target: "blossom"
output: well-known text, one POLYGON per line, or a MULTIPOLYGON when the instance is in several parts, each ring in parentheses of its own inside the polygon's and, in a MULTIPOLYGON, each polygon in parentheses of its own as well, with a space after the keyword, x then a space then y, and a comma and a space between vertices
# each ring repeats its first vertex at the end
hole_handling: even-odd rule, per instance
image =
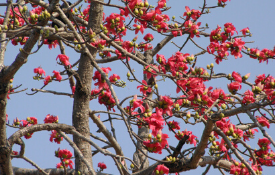
POLYGON ((54 76, 52 77, 56 78, 57 81, 58 79, 59 83, 62 79, 62 75, 61 77, 60 72, 54 70, 54 72, 53 70, 54 76))
POLYGON ((190 8, 187 6, 185 6, 186 13, 185 11, 183 15, 184 16, 188 17, 187 18, 188 21, 190 18, 190 17, 194 20, 195 20, 200 17, 201 13, 201 11, 192 9, 191 11, 190 8))
POLYGON ((52 79, 51 76, 48 76, 44 78, 44 85, 47 85, 50 81, 51 83, 52 79))
POLYGON ((158 103, 159 107, 163 109, 163 112, 169 114, 167 115, 172 116, 173 112, 172 114, 173 102, 170 97, 166 96, 160 96, 159 102, 158 103))
POLYGON ((242 102, 244 104, 248 104, 256 102, 255 101, 254 97, 254 93, 252 91, 248 90, 243 94, 245 95, 242 102))
POLYGON ((230 34, 232 37, 234 34, 235 31, 238 35, 238 31, 237 33, 236 29, 232 23, 228 23, 224 24, 225 29, 224 27, 224 30, 225 32, 230 34))
POLYGON ((169 121, 168 124, 170 126, 169 130, 173 129, 171 130, 179 130, 180 128, 179 123, 173 120, 174 121, 169 121), (170 128, 171 128, 171 129, 170 129, 170 128))
POLYGON ((42 76, 43 73, 45 77, 45 71, 40 67, 39 67, 34 69, 34 73, 39 74, 37 75, 42 76))
POLYGON ((115 83, 116 81, 120 79, 120 76, 116 74, 113 74, 113 75, 109 77, 109 79, 111 83, 115 83))
POLYGON ((69 166, 72 170, 73 168, 72 164, 73 165, 74 165, 73 161, 69 159, 62 159, 62 162, 59 163, 56 165, 56 168, 64 168, 62 163, 63 162, 66 168, 67 167, 69 166))
MULTIPOLYGON (((97 80, 99 81, 94 84, 94 85, 99 87, 99 89, 102 89, 109 90, 109 87, 107 83, 101 75, 99 71, 97 71, 94 73, 93 80, 97 80)), ((103 67, 101 68, 102 70, 106 75, 107 78, 108 76, 109 71, 111 71, 111 68, 109 67, 105 68, 103 67)))
MULTIPOLYGON (((112 110, 110 109, 113 108, 116 104, 116 103, 113 97, 112 96, 111 92, 106 91, 102 91, 102 92, 99 96, 98 101, 100 104, 104 104, 108 109, 108 110, 112 110)), ((114 112, 114 109, 113 110, 114 112)))
POLYGON ((263 150, 266 151, 264 150, 268 150, 272 147, 268 146, 272 143, 266 138, 262 138, 264 139, 259 139, 258 142, 259 147, 263 150))
POLYGON ((151 116, 144 119, 148 124, 150 129, 153 131, 153 135, 157 135, 156 134, 159 130, 163 129, 164 121, 162 114, 163 116, 163 110, 158 108, 158 107, 155 108, 156 112, 151 115, 151 116))
POLYGON ((62 138, 59 133, 55 130, 50 131, 53 132, 51 134, 50 141, 53 142, 53 141, 57 143, 57 144, 61 144, 59 143, 63 140, 63 136, 62 138))
POLYGON ((245 37, 246 35, 246 33, 250 33, 249 28, 248 27, 243 29, 241 30, 240 30, 245 37))
POLYGON ((64 162, 66 167, 68 167, 69 166, 72 170, 73 168, 72 164, 73 165, 74 165, 73 161, 69 159, 63 159, 63 163, 64 162))
POLYGON ((249 140, 249 138, 254 138, 254 134, 256 130, 257 133, 259 131, 256 129, 250 129, 244 133, 243 138, 244 141, 249 140))
POLYGON ((49 114, 45 117, 44 122, 45 123, 58 123, 58 116, 54 116, 49 114))
POLYGON ((256 116, 256 117, 258 121, 262 126, 267 126, 265 127, 270 128, 270 124, 268 120, 263 116, 260 117, 256 116))
POLYGON ((150 41, 149 42, 153 40, 154 38, 152 34, 150 33, 149 33, 145 35, 143 39, 146 41, 150 41))
POLYGON ((45 39, 44 42, 44 44, 48 44, 48 47, 51 51, 52 47, 56 48, 59 43, 58 44, 58 40, 54 40, 54 41, 47 39, 45 39))
POLYGON ((228 86, 228 90, 233 94, 237 92, 236 91, 240 90, 242 86, 241 85, 239 82, 233 82, 227 85, 228 86))
POLYGON ((68 150, 66 149, 61 149, 63 150, 59 150, 58 153, 58 157, 61 158, 65 159, 69 159, 72 157, 72 153, 68 150))
POLYGON ((99 162, 98 165, 98 167, 102 170, 106 169, 107 167, 105 163, 101 162, 99 162))
POLYGON ((143 72, 147 77, 148 79, 152 77, 150 76, 156 77, 157 75, 156 76, 156 71, 151 68, 151 66, 156 68, 156 66, 152 65, 154 66, 151 65, 149 65, 145 67, 143 71, 143 72))
POLYGON ((63 54, 59 54, 56 59, 56 60, 59 59, 61 63, 65 65, 66 66, 71 65, 69 61, 69 57, 63 54))
POLYGON ((240 83, 242 83, 242 78, 240 74, 234 71, 232 73, 232 78, 233 76, 234 80, 240 83))
POLYGON ((144 96, 148 96, 145 94, 150 93, 151 93, 152 89, 151 87, 147 86, 147 82, 144 80, 142 80, 142 83, 145 85, 141 85, 137 86, 137 89, 140 89, 140 94, 141 92, 144 96))
POLYGON ((164 55, 157 54, 156 56, 156 60, 159 64, 164 65, 166 64, 166 60, 164 56, 164 55))
POLYGON ((245 42, 241 40, 243 39, 239 38, 234 38, 234 41, 232 47, 233 45, 233 49, 231 49, 231 55, 235 56, 235 58, 242 57, 241 50, 246 47, 244 47, 245 42))
POLYGON ((142 100, 139 99, 138 101, 137 96, 136 94, 133 99, 133 100, 130 101, 130 103, 132 103, 134 109, 138 108, 139 107, 140 108, 142 113, 145 111, 145 108, 144 108, 142 100))
POLYGON ((37 123, 37 118, 33 117, 27 117, 27 120, 29 124, 36 125, 37 123))
POLYGON ((185 130, 181 132, 182 131, 178 131, 178 133, 174 136, 179 140, 180 140, 186 135, 190 136, 189 137, 187 141, 187 143, 194 144, 194 146, 196 146, 197 140, 196 141, 197 136, 193 135, 192 132, 193 131, 187 131, 187 129, 185 129, 185 130))
POLYGON ((136 34, 140 31, 143 35, 145 28, 142 26, 144 25, 140 25, 134 24, 133 27, 135 27, 135 34, 136 34))
POLYGON ((218 145, 218 150, 222 152, 227 152, 227 148, 226 148, 224 139, 221 139, 221 142, 217 141, 216 140, 217 147, 218 145))
POLYGON ((163 165, 158 165, 155 169, 155 174, 158 175, 169 174, 169 168, 168 168, 162 164, 163 165))

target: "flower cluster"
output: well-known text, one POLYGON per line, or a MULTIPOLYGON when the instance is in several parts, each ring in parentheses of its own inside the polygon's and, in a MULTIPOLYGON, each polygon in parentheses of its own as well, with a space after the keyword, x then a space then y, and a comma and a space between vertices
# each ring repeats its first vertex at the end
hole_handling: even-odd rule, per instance
POLYGON ((73 161, 71 160, 72 156, 72 154, 69 150, 65 149, 60 150, 59 148, 56 152, 55 150, 55 156, 59 158, 60 158, 61 162, 56 165, 56 168, 64 168, 64 166, 67 167, 71 167, 69 168, 73 169, 73 165, 74 165, 73 161))
MULTIPOLYGON (((17 117, 14 121, 13 125, 16 126, 19 124, 20 127, 28 127, 34 125, 38 124, 37 123, 37 118, 33 117, 27 117, 27 119, 25 120, 20 120, 20 122, 18 118, 17 117), (20 123, 21 122, 23 123, 20 123)), ((27 134, 23 136, 27 139, 28 139, 32 137, 33 133, 27 133, 27 134)))
MULTIPOLYGON (((109 110, 114 107, 116 103, 115 102, 114 98, 112 96, 111 92, 107 83, 103 76, 101 75, 99 71, 97 71, 94 73, 93 80, 98 81, 93 85, 98 86, 98 89, 95 89, 91 91, 91 96, 92 96, 91 100, 95 98, 97 96, 99 97, 98 100, 100 104, 104 104, 108 109, 109 110)), ((112 83, 116 84, 117 82, 120 78, 121 77, 116 74, 114 74, 109 77, 109 81, 112 83)), ((102 70, 105 74, 108 79, 108 74, 111 69, 112 68, 108 67, 106 68, 101 68, 102 70)))

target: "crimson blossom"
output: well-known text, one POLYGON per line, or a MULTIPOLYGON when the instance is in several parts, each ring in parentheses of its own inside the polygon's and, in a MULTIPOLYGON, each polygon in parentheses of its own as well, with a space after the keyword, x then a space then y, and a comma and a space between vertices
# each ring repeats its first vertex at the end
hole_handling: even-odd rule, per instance
POLYGON ((121 0, 115 1, 93 0, 79 0, 74 2, 54 0, 37 0, 17 1, 7 0, 0 3, 1 9, 5 7, 7 11, 1 11, 0 21, 0 174, 75 174, 79 175, 108 173, 126 175, 151 175, 178 174, 187 172, 196 173, 195 169, 204 168, 203 174, 227 173, 237 175, 259 175, 268 173, 269 168, 275 165, 274 141, 275 101, 275 78, 272 64, 275 57, 275 49, 273 45, 261 49, 258 36, 251 38, 256 26, 260 30, 267 46, 273 34, 266 19, 272 15, 260 16, 270 13, 266 7, 265 13, 258 13, 251 26, 244 23, 251 17, 250 11, 255 12, 248 3, 240 10, 232 6, 236 3, 240 6, 243 2, 231 2, 227 0, 202 0, 197 8, 192 6, 197 2, 159 0, 155 1, 141 0, 121 0), (21 159, 33 165, 36 169, 17 168, 15 159, 21 159), (56 146, 55 154, 49 153, 51 146, 56 146), (54 155, 57 161, 48 161, 49 157, 54 155), (46 50, 46 55, 38 55, 46 50), (215 14, 221 8, 221 14, 215 14), (8 51, 13 46, 12 53, 8 51))

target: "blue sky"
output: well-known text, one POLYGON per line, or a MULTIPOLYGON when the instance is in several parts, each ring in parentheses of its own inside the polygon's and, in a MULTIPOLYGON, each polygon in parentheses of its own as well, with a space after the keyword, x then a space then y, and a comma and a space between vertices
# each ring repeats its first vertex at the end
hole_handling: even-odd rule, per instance
MULTIPOLYGON (((22 85, 21 89, 28 88, 27 91, 12 95, 8 102, 7 111, 11 123, 14 118, 25 119, 28 117, 37 117, 39 123, 42 123, 47 114, 58 115, 60 123, 71 124, 73 99, 68 97, 56 96, 52 94, 38 93, 31 96, 25 93, 31 93, 31 88, 41 88, 44 82, 31 79, 34 76, 33 69, 40 66, 45 70, 47 75, 52 75, 52 70, 62 71, 63 67, 57 64, 55 59, 60 52, 58 48, 50 50, 45 46, 36 54, 30 55, 28 61, 18 72, 14 78, 13 86, 22 85)), ((205 31, 209 33, 219 25, 222 27, 225 23, 230 22, 235 26, 238 31, 248 26, 253 37, 247 37, 242 40, 256 42, 245 45, 249 47, 258 47, 260 50, 264 48, 272 49, 275 46, 273 29, 275 28, 274 17, 274 8, 275 2, 272 0, 261 1, 251 0, 231 0, 225 8, 219 8, 211 9, 209 15, 204 15, 198 20, 204 27, 207 22, 209 29, 205 31)), ((32 138, 28 140, 24 139, 26 146, 26 151, 25 155, 43 168, 54 168, 59 161, 54 155, 54 151, 59 148, 72 150, 64 140, 60 145, 49 142, 50 132, 46 131, 33 134, 32 138)), ((256 76, 264 73, 274 75, 274 61, 270 60, 268 64, 264 63, 259 64, 258 61, 243 55, 243 58, 236 59, 231 56, 225 61, 214 67, 216 73, 231 73, 235 71, 243 75, 247 73, 251 73, 249 81, 253 82, 256 76)), ((119 74, 122 80, 126 81, 127 85, 124 89, 114 87, 120 100, 132 94, 140 94, 136 87, 138 84, 127 81, 126 74, 128 71, 120 61, 101 66, 113 68, 109 75, 114 73, 119 74)), ((171 18, 174 14, 179 21, 179 16, 182 16, 185 10, 185 6, 189 6, 192 9, 197 9, 203 5, 203 0, 192 1, 188 0, 169 0, 166 5, 173 7, 168 13, 171 18)), ((126 156, 131 158, 135 149, 133 145, 129 146, 131 142, 128 137, 127 131, 124 125, 120 120, 114 123, 118 138, 126 156)), ((111 158, 97 154, 93 160, 95 168, 98 162, 105 162, 108 168, 103 172, 117 174, 117 171, 111 158)), ((159 83, 159 90, 164 95, 176 96, 182 94, 175 94, 176 86, 167 80, 166 82, 159 83)), ((65 82, 52 82, 44 89, 70 93, 69 84, 66 80, 65 82)), ((14 47, 10 43, 5 56, 5 66, 13 62, 19 50, 20 46, 14 47)), ((206 67, 207 64, 214 63, 214 57, 210 55, 206 54, 198 58, 198 66, 206 67)), ((199 137, 202 131, 203 125, 189 126, 181 122, 181 131, 186 128, 199 137)), ((178 50, 173 44, 170 43, 159 52, 168 58, 178 50)), ((226 85, 230 82, 227 80, 215 80, 207 83, 207 86, 211 86, 226 89, 226 85)), ((182 51, 184 53, 197 54, 200 50, 190 42, 186 46, 182 51)), ((73 63, 79 59, 79 54, 75 52, 71 49, 67 48, 66 53, 70 58, 70 62, 73 63)), ((29 164, 22 161, 23 160, 13 159, 13 166, 29 168, 34 168, 29 164)), ((205 49, 209 43, 209 38, 202 37, 193 39, 205 49)), ((134 61, 130 61, 132 68, 134 68, 138 77, 142 79, 142 66, 135 64, 134 61)), ((105 107, 97 104, 97 100, 93 100, 90 104, 91 110, 105 110, 105 107)), ((179 45, 184 43, 186 36, 174 38, 173 41, 179 45)), ((102 137, 104 136, 95 132, 97 129, 91 121, 90 124, 92 133, 102 137)), ((163 36, 157 35, 153 42, 153 46, 162 40, 163 36)), ((175 147, 177 143, 171 134, 168 142, 175 147)), ((272 168, 264 168, 263 174, 272 174, 272 168)), ((112 12, 119 13, 117 9, 107 8, 106 15, 112 12)), ((199 168, 199 170, 192 170, 192 173, 201 174, 205 168, 199 168)), ((217 0, 208 0, 208 6, 216 5, 217 0)), ((274 136, 274 127, 266 130, 269 134, 274 136)), ((160 159, 164 157, 166 152, 162 155, 149 154, 160 159)), ((17 130, 15 129, 8 129, 8 137, 17 130)), ((217 169, 212 169, 209 174, 218 173, 217 169)), ((4 14, 5 9, 0 6, 0 13, 4 14)), ((256 140, 249 142, 249 144, 256 146, 256 140)), ((102 120, 108 118, 103 113, 101 116, 102 120)), ((133 36, 124 38, 124 40, 131 40, 133 36)), ((139 42, 144 37, 139 34, 139 42)), ((241 115, 246 121, 247 115, 241 115)), ((19 150, 19 147, 14 146, 14 150, 19 150)), ((249 88, 244 86, 242 92, 249 88)), ((145 34, 152 31, 146 30, 145 34)), ((154 0, 151 4, 156 3, 154 0)), ((84 4, 84 8, 88 4, 84 4)), ((109 123, 105 124, 109 127, 109 123)), ((258 136, 262 137, 259 133, 258 136)))

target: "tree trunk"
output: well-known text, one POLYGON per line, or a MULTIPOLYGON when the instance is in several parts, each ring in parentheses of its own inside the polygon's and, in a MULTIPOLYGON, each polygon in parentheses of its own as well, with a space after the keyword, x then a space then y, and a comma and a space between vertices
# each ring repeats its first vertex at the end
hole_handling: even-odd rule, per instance
MULTIPOLYGON (((90 137, 89 120, 89 104, 90 100, 91 86, 93 74, 93 67, 91 63, 90 57, 86 54, 82 53, 80 59, 79 67, 78 69, 78 73, 81 82, 76 82, 76 88, 74 96, 73 113, 73 125, 76 129, 79 132, 88 138, 90 137)), ((90 28, 95 32, 100 31, 100 24, 102 23, 103 15, 103 6, 98 3, 92 1, 90 5, 90 9, 89 14, 90 14, 88 24, 88 31, 90 28)), ((93 167, 92 160, 92 152, 90 144, 74 136, 73 140, 82 152, 85 158, 89 163, 91 167, 93 167)), ((76 159, 75 160, 75 166, 76 172, 80 172, 83 174, 88 174, 88 169, 78 156, 79 155, 75 154, 76 159)), ((96 50, 91 48, 90 52, 94 60, 96 56, 96 50)))

